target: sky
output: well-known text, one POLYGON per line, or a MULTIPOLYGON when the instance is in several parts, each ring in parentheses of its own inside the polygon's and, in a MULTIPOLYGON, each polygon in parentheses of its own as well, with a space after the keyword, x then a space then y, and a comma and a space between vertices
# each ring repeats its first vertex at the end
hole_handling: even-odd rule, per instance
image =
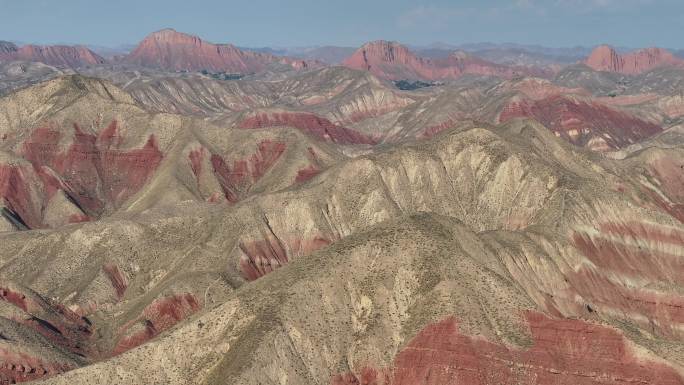
POLYGON ((432 0, 428 1, 412 0, 246 0, 240 1, 190 0, 0 0, 0 39, 41 44, 68 43, 114 47, 127 44, 135 44, 151 32, 167 27, 193 34, 215 43, 231 43, 246 47, 289 47, 323 45, 358 46, 368 41, 380 39, 399 41, 406 44, 425 45, 437 42, 456 44, 481 42, 535 44, 553 47, 592 46, 603 43, 626 47, 656 46, 680 49, 684 48, 684 0, 432 0))

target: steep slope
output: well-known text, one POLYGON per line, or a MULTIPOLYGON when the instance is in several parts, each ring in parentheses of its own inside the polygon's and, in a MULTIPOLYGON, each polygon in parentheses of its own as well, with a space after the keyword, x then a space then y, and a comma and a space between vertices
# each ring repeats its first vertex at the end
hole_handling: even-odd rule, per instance
POLYGON ((65 74, 66 70, 61 70, 55 67, 41 63, 35 62, 11 61, 13 62, 0 63, 0 96, 4 96, 15 90, 27 87, 65 74))
POLYGON ((67 68, 77 68, 92 65, 103 64, 106 60, 87 48, 82 46, 66 46, 60 45, 48 46, 26 45, 19 48, 5 47, 5 49, 0 49, 0 61, 13 61, 18 60, 34 62, 38 62, 53 66, 67 68))
POLYGON ((398 91, 390 84, 382 81, 368 73, 341 67, 329 67, 293 74, 281 80, 260 80, 256 79, 220 80, 198 74, 176 74, 129 71, 123 72, 104 70, 100 68, 84 72, 92 76, 109 79, 131 94, 142 106, 155 111, 207 117, 217 124, 230 126, 236 124, 236 113, 267 108, 290 110, 294 113, 310 113, 326 119, 339 126, 347 126, 403 109, 423 97, 398 91))
POLYGON ((92 241, 87 249, 65 242, 46 255, 46 270, 33 275, 31 285, 61 300, 86 303, 100 287, 101 310, 92 327, 106 337, 95 346, 120 346, 119 352, 152 338, 149 342, 113 358, 56 377, 44 383, 298 383, 409 383, 431 371, 432 384, 458 380, 484 384, 525 382, 570 384, 579 381, 615 384, 627 381, 674 385, 682 382, 681 273, 682 224, 665 210, 647 206, 648 198, 639 194, 639 170, 630 163, 601 160, 564 143, 538 124, 516 120, 504 126, 446 132, 422 144, 406 145, 343 162, 297 187, 254 197, 212 215, 200 205, 148 212, 144 217, 95 223, 39 234, 26 246, 27 233, 3 236, 6 253, 15 257, 4 278, 20 274, 25 257, 50 247, 56 238, 83 237, 92 241), (116 304, 116 285, 91 282, 104 261, 113 259, 125 278, 110 282, 128 282, 123 302, 116 304), (48 271, 59 266, 66 280, 59 282, 48 271))
POLYGON ((577 377, 618 385, 625 377, 631 381, 673 385, 683 380, 676 368, 634 345, 623 333, 597 319, 563 320, 536 312, 530 298, 526 296, 507 269, 535 254, 515 250, 508 260, 501 260, 485 245, 495 239, 529 240, 512 234, 476 235, 455 220, 425 214, 388 221, 287 267, 232 294, 229 300, 158 340, 103 363, 67 373, 44 383, 63 384, 89 381, 95 383, 239 383, 250 384, 305 383, 356 384, 360 383, 405 384, 413 383, 440 384, 459 381, 478 384, 523 383, 577 383, 577 377), (164 370, 164 362, 172 362, 177 371, 164 370), (200 344, 211 348, 197 350, 191 347, 200 344), (218 338, 231 342, 216 345, 218 338))
POLYGON ((469 55, 462 52, 455 52, 447 57, 433 60, 419 57, 414 54, 406 47, 395 42, 381 41, 366 43, 342 63, 346 66, 355 69, 368 71, 381 78, 394 80, 411 79, 438 80, 455 79, 465 74, 473 74, 493 76, 508 78, 525 74, 533 74, 542 75, 545 71, 522 67, 509 67, 489 62, 469 55))
MULTIPOLYGON (((121 84, 77 75, 62 77, 0 97, 0 383, 39 379, 48 384, 368 384, 615 384, 636 383, 678 385, 684 382, 684 263, 684 155, 677 128, 660 132, 657 91, 596 99, 589 90, 535 78, 509 79, 465 75, 441 85, 404 93, 368 72, 339 67, 289 73, 281 78, 247 77, 238 81, 133 68, 121 73, 114 67, 94 69, 121 84), (589 150, 598 135, 615 148, 644 140, 613 159, 589 150), (185 117, 167 112, 193 113, 185 117)), ((632 79, 625 89, 670 88, 668 68, 632 77, 609 73, 606 79, 632 79)))
POLYGON ((661 132, 662 128, 657 124, 650 122, 590 100, 557 95, 534 101, 524 98, 517 98, 510 101, 502 110, 499 119, 502 123, 517 117, 530 117, 539 121, 557 135, 579 146, 584 146, 597 151, 607 151, 621 148, 648 138, 661 132))
POLYGON ((289 66, 295 69, 305 69, 319 65, 313 62, 282 57, 278 57, 268 54, 241 50, 234 46, 227 44, 214 44, 203 41, 199 37, 181 33, 171 29, 165 29, 151 34, 144 39, 134 50, 122 59, 125 63, 143 66, 161 68, 166 70, 177 71, 185 70, 192 71, 208 70, 218 72, 241 73, 252 73, 262 71, 270 64, 280 64, 289 66))
POLYGON ((156 119, 137 107, 129 96, 107 83, 77 76, 70 76, 47 82, 0 99, 0 130, 3 139, 0 143, 2 149, 21 159, 21 163, 11 160, 4 161, 5 172, 14 189, 6 190, 3 196, 9 207, 30 229, 96 218, 119 207, 140 188, 155 170, 163 156, 160 149, 161 126, 155 133, 153 128, 164 124, 164 119, 156 119), (31 194, 23 193, 21 189, 35 192, 31 194), (17 164, 25 165, 18 169, 17 164))
POLYGON ((658 67, 669 66, 684 66, 684 60, 676 57, 668 51, 660 48, 648 48, 621 55, 614 48, 604 45, 598 47, 593 50, 589 57, 584 60, 584 63, 593 69, 599 71, 603 71, 614 72, 633 75, 643 73, 658 67))
MULTIPOLYGON (((309 135, 293 134, 286 129, 260 130, 250 133, 223 129, 203 122, 167 114, 151 114, 137 106, 131 96, 107 82, 75 76, 61 78, 26 89, 0 100, 1 169, 0 193, 9 216, 24 227, 32 228, 55 227, 68 223, 92 220, 129 207, 129 200, 139 193, 144 195, 160 183, 173 184, 177 189, 171 191, 160 189, 156 201, 191 199, 234 202, 261 188, 283 188, 306 179, 328 166, 341 156, 336 150, 318 142, 327 131, 337 141, 349 144, 368 140, 346 129, 332 125, 300 127, 309 135), (277 169, 277 177, 271 178, 266 186, 258 186, 273 168, 277 169), (186 172, 179 177, 179 169, 186 172)), ((274 126, 299 126, 294 122, 274 126)))

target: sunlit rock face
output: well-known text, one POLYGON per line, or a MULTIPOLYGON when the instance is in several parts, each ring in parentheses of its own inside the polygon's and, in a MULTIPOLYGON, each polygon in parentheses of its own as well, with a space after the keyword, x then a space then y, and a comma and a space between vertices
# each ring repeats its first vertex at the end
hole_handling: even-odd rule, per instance
POLYGON ((59 45, 49 46, 27 45, 20 47, 8 44, 2 44, 0 41, 0 61, 19 61, 38 62, 53 66, 67 68, 77 68, 92 65, 96 65, 105 63, 105 59, 83 46, 69 46, 59 45))
POLYGON ((547 76, 551 73, 543 69, 507 66, 493 63, 461 52, 456 52, 446 58, 438 59, 432 59, 422 58, 414 54, 406 47, 395 42, 383 41, 374 41, 364 45, 342 63, 346 66, 355 69, 368 71, 379 78, 395 80, 412 79, 437 80, 456 79, 465 74, 473 74, 509 78, 523 74, 528 75, 547 76))
POLYGON ((668 51, 660 48, 650 48, 639 50, 622 55, 617 52, 612 47, 603 45, 596 48, 584 62, 588 66, 595 70, 600 71, 616 72, 626 74, 639 74, 655 68, 669 65, 684 66, 684 60, 676 57, 668 51))
POLYGON ((229 44, 214 44, 204 41, 198 37, 181 33, 171 29, 166 29, 151 34, 144 39, 132 52, 122 60, 126 63, 175 71, 199 71, 203 70, 245 74, 258 72, 264 69, 270 64, 281 64, 290 66, 294 69, 304 69, 319 66, 316 62, 273 56, 273 55, 241 50, 229 44))

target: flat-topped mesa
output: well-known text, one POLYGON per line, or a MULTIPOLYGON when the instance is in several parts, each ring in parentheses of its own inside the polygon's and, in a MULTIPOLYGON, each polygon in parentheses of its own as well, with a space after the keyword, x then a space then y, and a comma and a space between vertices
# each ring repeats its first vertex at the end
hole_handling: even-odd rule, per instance
POLYGON ((6 61, 19 60, 35 62, 40 62, 49 65, 59 67, 74 68, 105 63, 105 59, 95 53, 86 47, 80 46, 72 46, 58 45, 50 46, 28 45, 20 47, 10 43, 6 44, 0 43, 0 61, 6 61))
POLYGON ((511 78, 521 74, 537 76, 549 75, 544 70, 535 68, 508 66, 494 63, 460 52, 456 52, 445 58, 434 60, 417 56, 406 47, 398 43, 380 40, 365 44, 343 62, 344 66, 354 69, 368 71, 380 78, 394 80, 414 79, 431 80, 439 80, 456 79, 465 74, 475 74, 511 78))
POLYGON ((398 43, 388 41, 380 40, 367 43, 362 46, 342 63, 347 67, 360 70, 366 70, 381 78, 395 79, 408 78, 423 78, 430 77, 430 71, 431 64, 429 60, 420 58, 412 53, 408 48, 398 43))
POLYGON ((667 50, 660 48, 647 48, 624 54, 620 54, 613 48, 605 44, 594 49, 587 59, 583 63, 595 70, 600 71, 614 72, 626 74, 639 74, 658 67, 667 66, 684 66, 684 60, 676 57, 667 50))
POLYGON ((268 64, 277 63, 289 65, 296 69, 300 69, 315 65, 315 63, 284 57, 278 57, 268 54, 241 50, 231 44, 215 44, 207 42, 196 36, 178 32, 172 29, 166 29, 149 34, 123 61, 129 64, 179 71, 185 70, 192 71, 199 71, 203 70, 239 73, 252 73, 264 70, 268 64))
POLYGON ((381 40, 367 43, 351 57, 353 58, 359 56, 356 54, 360 51, 363 55, 364 62, 369 64, 374 61, 379 60, 390 63, 413 64, 423 64, 427 61, 422 60, 411 52, 408 48, 396 42, 381 40))

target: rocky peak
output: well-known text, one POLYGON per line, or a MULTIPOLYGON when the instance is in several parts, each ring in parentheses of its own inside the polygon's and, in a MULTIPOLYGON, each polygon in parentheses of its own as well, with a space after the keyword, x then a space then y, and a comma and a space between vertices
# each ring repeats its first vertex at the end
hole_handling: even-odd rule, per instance
POLYGON ((396 42, 380 40, 367 43, 363 46, 357 52, 361 51, 366 62, 379 61, 391 63, 399 62, 400 63, 406 63, 412 60, 417 60, 418 58, 406 47, 396 42))
POLYGON ((603 45, 595 48, 590 55, 583 63, 595 70, 600 71, 616 72, 627 74, 637 74, 642 73, 657 67, 668 65, 684 65, 684 60, 676 58, 673 54, 666 50, 659 48, 647 48, 625 54, 618 53, 614 48, 607 45, 603 45))
POLYGON ((152 33, 145 38, 141 43, 138 48, 148 44, 157 44, 180 45, 185 45, 202 46, 205 42, 197 36, 183 33, 170 28, 166 28, 152 33))
POLYGON ((290 66, 295 69, 304 69, 317 65, 316 63, 248 51, 243 51, 230 44, 215 44, 207 42, 196 36, 178 32, 172 29, 163 29, 147 36, 132 52, 123 59, 126 63, 150 67, 155 67, 169 70, 180 71, 184 70, 193 71, 199 71, 204 70, 221 72, 242 73, 252 73, 264 70, 268 65, 276 63, 290 66))

